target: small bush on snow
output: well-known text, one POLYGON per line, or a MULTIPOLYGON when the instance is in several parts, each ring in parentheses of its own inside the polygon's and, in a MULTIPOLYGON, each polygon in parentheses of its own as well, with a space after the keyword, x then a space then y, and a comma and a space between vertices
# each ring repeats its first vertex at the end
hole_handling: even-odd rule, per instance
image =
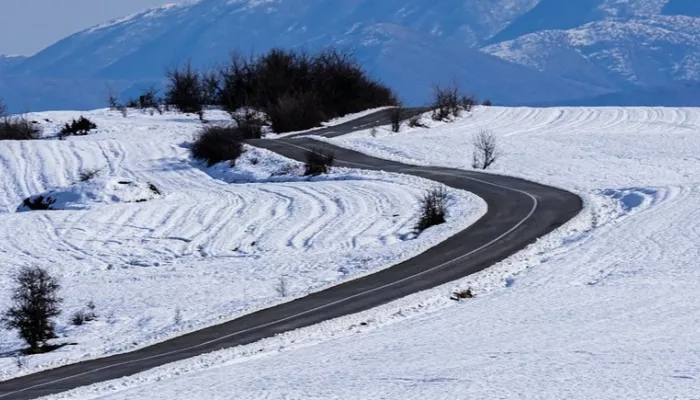
POLYGON ((35 140, 41 138, 42 129, 36 124, 23 117, 16 117, 7 116, 0 118, 0 140, 35 140))
POLYGON ((81 182, 85 182, 93 179, 98 176, 98 175, 100 171, 96 169, 89 169, 83 171, 79 173, 79 181, 81 182))
POLYGON ((240 133, 235 126, 207 126, 197 136, 190 149, 193 157, 207 162, 209 167, 224 161, 231 161, 233 163, 244 153, 242 139, 240 133))
POLYGON ((248 108, 240 113, 233 113, 232 117, 236 123, 236 130, 239 136, 243 139, 258 139, 262 137, 262 128, 266 125, 266 121, 257 113, 251 109, 248 108))
POLYGON ((460 95, 460 90, 458 84, 454 83, 453 84, 442 86, 437 84, 433 86, 433 98, 431 106, 432 110, 432 118, 437 121, 442 121, 452 117, 456 118, 460 116, 463 110, 469 112, 476 103, 476 99, 472 97, 460 95))
POLYGON ((475 296, 471 288, 467 288, 469 289, 455 291, 450 298, 452 300, 459 301, 461 300, 474 298, 475 296))
POLYGON ((59 138, 62 139, 72 135, 79 136, 85 136, 91 131, 97 128, 96 124, 87 118, 82 116, 77 120, 73 119, 70 123, 66 123, 63 127, 59 133, 59 138))
POLYGON ((93 321, 97 319, 97 315, 95 310, 96 308, 95 303, 91 301, 86 304, 86 309, 77 311, 73 315, 71 319, 71 323, 76 326, 84 325, 84 323, 93 321))
POLYGON ((414 128, 427 128, 428 126, 421 121, 421 115, 416 115, 409 118, 408 123, 409 127, 414 128))
POLYGON ((402 122, 403 122, 404 112, 403 108, 400 106, 393 108, 389 110, 389 114, 391 125, 392 132, 397 133, 400 131, 402 122))
POLYGON ((335 154, 330 150, 317 148, 306 151, 305 176, 314 176, 328 173, 335 160, 335 154))
POLYGON ((439 189, 434 189, 425 194, 421 201, 421 214, 418 222, 415 227, 415 231, 418 233, 422 232, 426 229, 446 222, 446 211, 447 207, 446 203, 447 199, 447 191, 443 188, 437 188, 439 189))

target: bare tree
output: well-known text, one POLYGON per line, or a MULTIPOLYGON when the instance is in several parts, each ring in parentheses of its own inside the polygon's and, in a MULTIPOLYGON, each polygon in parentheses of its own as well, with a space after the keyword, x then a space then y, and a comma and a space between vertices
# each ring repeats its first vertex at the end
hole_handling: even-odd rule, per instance
POLYGON ((20 337, 25 340, 30 347, 30 352, 36 352, 46 341, 55 337, 55 323, 51 320, 61 313, 59 306, 62 301, 57 295, 60 285, 57 279, 49 274, 47 270, 39 267, 23 267, 15 277, 16 287, 13 292, 12 298, 13 304, 4 314, 2 321, 7 329, 17 329, 20 337))
POLYGON ((0 100, 0 118, 6 116, 7 108, 5 104, 2 99, 1 97, 0 100))
POLYGON ((175 315, 174 313, 173 321, 175 325, 180 325, 182 321, 182 315, 181 310, 178 306, 175 310, 175 315))
POLYGON ((473 137, 473 159, 472 168, 487 170, 493 163, 497 161, 501 154, 501 152, 497 145, 497 137, 490 131, 486 130, 482 130, 473 137))
POLYGON ((204 106, 204 95, 203 90, 202 77, 192 66, 190 61, 187 61, 184 67, 168 70, 166 74, 168 82, 165 94, 165 100, 167 104, 174 106, 183 113, 201 114, 204 106))
POLYGON ((461 106, 460 101, 459 88, 455 82, 454 84, 442 86, 438 84, 433 85, 433 100, 431 106, 433 110, 432 118, 437 121, 441 121, 451 117, 459 117, 461 113, 461 106))
POLYGON ((404 112, 403 108, 400 104, 399 106, 393 108, 389 110, 389 114, 391 123, 392 132, 397 133, 400 131, 403 119, 404 119, 404 112))

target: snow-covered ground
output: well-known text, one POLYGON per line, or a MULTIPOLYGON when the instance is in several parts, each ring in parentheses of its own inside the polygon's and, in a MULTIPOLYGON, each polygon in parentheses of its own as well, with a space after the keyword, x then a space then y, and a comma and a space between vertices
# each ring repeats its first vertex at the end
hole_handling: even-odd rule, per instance
POLYGON ((697 328, 700 323, 700 117, 699 109, 537 109, 479 108, 452 124, 432 123, 433 129, 406 130, 394 135, 383 129, 356 133, 332 141, 378 156, 424 164, 469 168, 471 161, 471 134, 485 128, 495 132, 505 153, 493 170, 569 188, 585 197, 587 209, 571 223, 517 255, 476 276, 398 301, 385 307, 243 347, 173 364, 133 377, 81 389, 58 397, 119 400, 134 399, 458 399, 700 399, 700 343, 697 328), (447 300, 448 290, 456 285, 475 287, 477 298, 458 303, 447 300))
MULTIPOLYGON (((83 114, 95 122, 99 129, 86 137, 0 143, 0 309, 8 306, 13 273, 21 266, 34 265, 47 268, 61 280, 65 311, 58 320, 59 343, 77 343, 48 354, 27 357, 20 371, 11 353, 23 346, 13 331, 0 331, 0 378, 6 378, 66 363, 134 349, 325 288, 343 281, 384 268, 421 252, 469 225, 485 213, 485 202, 470 193, 451 190, 449 223, 428 231, 414 240, 412 233, 418 214, 419 198, 436 184, 426 180, 393 174, 337 168, 329 175, 308 179, 301 176, 300 164, 260 149, 249 148, 233 170, 227 162, 208 168, 190 159, 187 147, 202 124, 195 117, 173 114, 151 116, 133 110, 126 119, 117 112, 100 110, 83 114), (27 197, 40 194, 55 201, 51 211, 15 212, 27 197), (81 326, 70 325, 71 316, 92 300, 95 304, 99 319, 81 326), (281 279, 286 283, 287 297, 277 292, 281 279), (97 171, 97 177, 81 182, 89 172, 97 171)), ((29 115, 29 119, 42 123, 49 138, 57 132, 62 124, 82 114, 76 112, 49 112, 29 115)), ((211 112, 206 118, 229 122, 227 115, 211 112)))

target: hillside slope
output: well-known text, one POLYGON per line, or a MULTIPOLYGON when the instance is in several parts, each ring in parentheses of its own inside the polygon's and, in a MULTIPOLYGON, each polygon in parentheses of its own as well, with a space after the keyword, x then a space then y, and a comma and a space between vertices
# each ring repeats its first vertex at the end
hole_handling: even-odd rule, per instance
MULTIPOLYGON (((75 33, 8 69, 0 77, 0 91, 24 108, 105 106, 92 98, 106 98, 107 86, 118 92, 133 91, 153 85, 161 86, 164 70, 190 59, 198 66, 209 66, 227 59, 230 52, 259 53, 274 47, 313 50, 333 46, 351 49, 371 74, 395 88, 407 104, 425 104, 433 82, 457 80, 470 92, 501 104, 578 104, 582 98, 593 103, 604 94, 675 84, 680 81, 700 82, 700 20, 696 1, 680 0, 446 0, 441 2, 388 0, 380 2, 365 0, 268 0, 199 0, 151 9, 75 33), (87 85, 100 91, 99 97, 86 91, 87 85)), ((674 97, 658 97, 655 105, 678 104, 674 97)))
POLYGON ((372 75, 396 88, 407 104, 423 104, 426 100, 433 81, 459 80, 474 93, 501 103, 518 103, 586 97, 609 92, 610 88, 564 79, 510 63, 480 52, 476 47, 481 41, 508 25, 510 21, 534 5, 535 0, 463 1, 452 0, 437 4, 416 0, 409 2, 393 0, 378 4, 369 0, 336 2, 291 0, 264 2, 202 0, 198 2, 158 8, 110 22, 75 34, 31 57, 7 73, 13 75, 60 79, 100 79, 106 82, 127 80, 144 82, 143 86, 161 81, 165 69, 179 64, 190 57, 196 65, 208 66, 226 59, 232 50, 262 52, 274 47, 313 49, 335 46, 351 49, 372 75))

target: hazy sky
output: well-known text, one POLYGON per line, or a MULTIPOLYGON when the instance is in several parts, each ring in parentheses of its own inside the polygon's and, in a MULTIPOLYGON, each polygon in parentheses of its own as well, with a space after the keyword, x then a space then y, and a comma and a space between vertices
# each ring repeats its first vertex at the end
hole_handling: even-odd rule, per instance
POLYGON ((7 54, 30 55, 40 50, 70 34, 97 24, 151 7, 171 3, 181 2, 183 0, 0 0, 0 54, 7 54))

